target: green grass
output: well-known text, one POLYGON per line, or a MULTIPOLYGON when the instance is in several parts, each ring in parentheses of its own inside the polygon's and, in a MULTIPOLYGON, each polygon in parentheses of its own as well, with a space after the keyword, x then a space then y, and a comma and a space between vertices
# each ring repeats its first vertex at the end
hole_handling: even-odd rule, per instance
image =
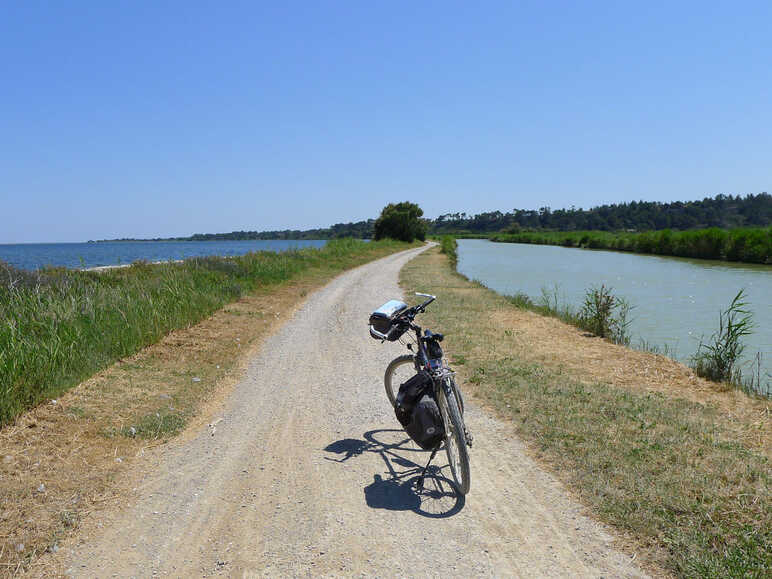
MULTIPOLYGON (((324 248, 296 250, 282 253, 258 252, 232 258, 209 257, 156 265, 138 262, 128 267, 99 272, 56 269, 28 272, 0 263, 0 426, 41 401, 58 395, 117 360, 124 358, 155 342, 172 330, 193 325, 226 304, 255 289, 288 281, 310 268, 340 270, 363 262, 385 252, 405 248, 407 244, 391 241, 372 242, 344 239, 331 241, 324 248)), ((171 428, 164 423, 162 430, 171 428)))
POLYGON ((490 236, 491 241, 502 242, 556 245, 567 247, 619 250, 638 253, 767 264, 772 264, 772 227, 766 228, 750 228, 722 229, 714 228, 679 231, 668 230, 637 232, 576 231, 570 232, 544 231, 527 231, 509 234, 503 233, 490 236))
POLYGON ((745 389, 751 393, 764 394, 760 387, 760 375, 758 379, 758 392, 754 387, 755 383, 753 379, 745 381, 738 364, 745 347, 742 338, 752 333, 753 324, 752 315, 747 308, 748 304, 745 300, 744 290, 740 290, 727 309, 720 312, 719 321, 719 329, 713 334, 708 342, 701 341, 697 352, 692 358, 692 366, 696 373, 701 376, 713 381, 726 383, 740 389, 745 389))
POLYGON ((769 499, 770 468, 766 459, 731 441, 717 424, 712 409, 682 400, 670 400, 660 394, 636 394, 600 384, 583 385, 561 374, 513 360, 481 364, 478 371, 491 397, 510 405, 506 410, 519 431, 547 458, 558 457, 567 467, 560 470, 603 519, 647 542, 656 542, 667 552, 666 565, 681 576, 761 576, 772 566, 772 512, 769 499))
MULTIPOLYGON (((135 425, 125 426, 120 429, 119 434, 125 436, 152 439, 168 438, 175 435, 184 429, 186 425, 187 419, 186 413, 180 410, 172 410, 167 407, 141 417, 135 425)), ((107 432, 108 437, 116 433, 113 432, 107 432)))
POLYGON ((446 255, 447 255, 452 267, 456 267, 457 262, 458 258, 457 251, 457 243, 456 239, 452 236, 447 235, 440 238, 440 251, 446 255))
POLYGON ((453 272, 448 264, 423 253, 403 269, 401 283, 408 292, 417 287, 438 296, 422 323, 446 334, 444 345, 452 360, 461 357, 465 363, 455 369, 473 385, 473 392, 508 418, 520 437, 597 516, 635 540, 639 547, 654 563, 681 577, 765 577, 772 567, 772 470, 766 457, 744 445, 731 418, 712 407, 657 393, 636 392, 603 384, 584 384, 565 372, 559 365, 535 364, 527 359, 527 345, 517 340, 518 327, 502 329, 491 314, 530 300, 523 296, 507 299, 453 272))

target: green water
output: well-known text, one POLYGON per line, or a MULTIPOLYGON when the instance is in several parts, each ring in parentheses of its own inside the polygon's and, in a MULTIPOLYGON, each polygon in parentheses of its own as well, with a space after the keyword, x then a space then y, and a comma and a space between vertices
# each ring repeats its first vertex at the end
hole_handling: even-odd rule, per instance
POLYGON ((633 345, 640 345, 642 341, 666 349, 669 355, 685 362, 696 352, 701 338, 707 340, 718 327, 719 311, 726 308, 740 289, 744 289, 754 317, 754 333, 746 338, 746 373, 750 372, 750 358, 758 352, 762 353, 762 382, 772 383, 772 266, 733 263, 640 255, 618 252, 587 250, 538 245, 495 243, 484 240, 459 240, 459 271, 471 279, 476 279, 497 292, 510 295, 521 291, 537 300, 545 287, 552 293, 556 285, 562 303, 580 306, 587 288, 604 284, 613 288, 613 293, 624 297, 634 306, 630 330, 633 345))

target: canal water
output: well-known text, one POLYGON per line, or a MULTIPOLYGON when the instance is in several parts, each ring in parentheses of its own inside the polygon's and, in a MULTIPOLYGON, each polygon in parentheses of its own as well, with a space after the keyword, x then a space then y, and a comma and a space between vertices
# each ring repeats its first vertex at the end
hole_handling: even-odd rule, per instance
POLYGON ((645 342, 666 351, 672 357, 686 363, 697 350, 701 339, 707 341, 718 328, 720 311, 726 309, 740 289, 744 289, 754 321, 753 334, 745 338, 747 360, 758 352, 762 353, 762 383, 772 381, 772 266, 744 264, 641 255, 628 253, 525 244, 495 243, 485 240, 458 240, 458 271, 500 293, 510 295, 522 292, 538 302, 544 290, 558 294, 561 303, 580 309, 586 290, 602 284, 612 288, 614 294, 626 298, 633 306, 630 332, 634 346, 645 342))

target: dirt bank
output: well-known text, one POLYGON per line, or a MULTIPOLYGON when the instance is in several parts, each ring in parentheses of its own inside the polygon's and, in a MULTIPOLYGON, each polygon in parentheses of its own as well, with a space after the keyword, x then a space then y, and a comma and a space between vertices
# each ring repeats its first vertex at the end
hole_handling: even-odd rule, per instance
POLYGON ((554 319, 517 308, 510 300, 454 272, 444 256, 432 249, 412 261, 400 272, 402 285, 441 296, 424 318, 426 326, 441 328, 446 334, 444 346, 467 391, 510 424, 527 444, 529 452, 548 468, 600 518, 623 532, 638 554, 637 561, 683 576, 764 576, 772 563, 772 522, 769 402, 698 379, 690 369, 667 358, 614 345, 554 319))
POLYGON ((407 248, 406 244, 366 244, 358 250, 337 252, 286 282, 262 285, 192 326, 173 331, 154 344, 104 369, 54 400, 48 400, 20 416, 14 422, 0 429, 0 573, 16 574, 30 565, 43 573, 41 552, 56 551, 66 537, 78 531, 80 525, 107 508, 130 501, 133 483, 154 455, 150 450, 181 433, 185 438, 196 433, 195 425, 206 425, 212 412, 243 376, 257 346, 290 318, 309 293, 321 287, 345 269, 407 248))

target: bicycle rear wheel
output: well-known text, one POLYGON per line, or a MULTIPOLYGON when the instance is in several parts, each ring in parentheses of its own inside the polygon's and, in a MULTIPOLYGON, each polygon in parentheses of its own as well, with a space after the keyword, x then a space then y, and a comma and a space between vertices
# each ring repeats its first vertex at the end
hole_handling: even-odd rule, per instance
POLYGON ((464 496, 468 493, 470 486, 470 466, 465 431, 465 427, 457 401, 457 395, 453 383, 446 377, 438 394, 438 400, 443 420, 445 424, 445 446, 452 475, 458 492, 464 496))
POLYGON ((404 383, 416 373, 415 362, 415 357, 411 354, 405 354, 393 360, 387 367, 384 377, 384 382, 386 393, 392 407, 396 407, 396 397, 398 393, 400 385, 404 383))

